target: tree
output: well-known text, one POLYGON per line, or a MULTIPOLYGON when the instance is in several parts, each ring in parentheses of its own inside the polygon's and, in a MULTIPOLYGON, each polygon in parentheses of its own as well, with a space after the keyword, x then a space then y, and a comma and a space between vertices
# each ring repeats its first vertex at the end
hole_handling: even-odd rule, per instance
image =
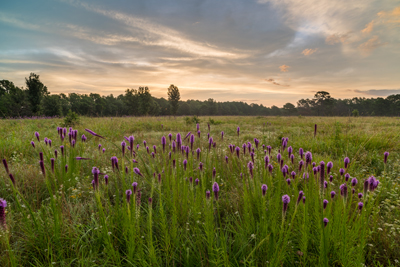
POLYGON ((359 111, 356 109, 355 108, 352 112, 352 114, 354 117, 358 117, 359 115, 359 111))
POLYGON ((171 114, 175 116, 179 107, 180 93, 178 87, 177 87, 172 84, 171 84, 168 89, 168 100, 170 104, 171 110, 171 114))
POLYGON ((317 110, 317 115, 330 115, 332 107, 333 107, 333 100, 331 97, 329 92, 323 91, 318 91, 314 96, 313 102, 314 100, 314 106, 317 110))
POLYGON ((37 75, 33 73, 31 73, 29 77, 30 78, 25 78, 26 85, 28 92, 28 99, 31 105, 32 112, 37 115, 40 111, 40 104, 43 98, 43 96, 50 94, 49 93, 46 86, 39 80, 39 75, 37 75))
POLYGON ((46 116, 61 116, 62 114, 61 99, 59 95, 48 95, 43 98, 42 105, 43 111, 46 116))
POLYGON ((284 111, 286 115, 295 115, 297 113, 297 109, 296 108, 293 104, 289 103, 286 103, 283 107, 284 111))
POLYGON ((152 97, 150 93, 150 91, 148 87, 139 87, 138 91, 137 92, 137 97, 139 104, 139 115, 148 115, 152 104, 152 97))

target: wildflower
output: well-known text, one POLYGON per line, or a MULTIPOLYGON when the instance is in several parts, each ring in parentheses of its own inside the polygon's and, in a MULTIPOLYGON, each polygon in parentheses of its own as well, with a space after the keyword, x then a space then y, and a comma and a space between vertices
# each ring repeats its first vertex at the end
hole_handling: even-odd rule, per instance
POLYGON ((324 199, 323 202, 323 209, 325 210, 327 206, 328 202, 328 200, 324 199))
POLYGON ((128 174, 128 170, 129 172, 127 165, 125 168, 125 173, 128 174))
POLYGON ((314 177, 317 173, 317 168, 315 167, 313 167, 313 169, 314 177))
POLYGON ((293 149, 290 145, 288 148, 288 156, 290 157, 292 155, 293 149))
POLYGON ((125 154, 125 151, 126 145, 125 141, 123 141, 121 142, 122 152, 122 156, 126 155, 125 154))
POLYGON ((199 129, 197 132, 198 137, 200 138, 201 132, 199 129))
POLYGON ((143 177, 143 175, 137 167, 136 166, 133 170, 136 174, 143 177))
POLYGON ((52 145, 52 140, 50 139, 48 139, 48 143, 51 148, 52 145))
POLYGON ((261 187, 262 191, 262 195, 265 196, 266 194, 267 188, 268 188, 266 184, 263 184, 261 187))
POLYGON ((176 147, 176 143, 175 140, 173 141, 172 142, 172 149, 175 154, 176 147))
POLYGON ((219 186, 217 182, 214 182, 213 187, 214 196, 217 201, 218 199, 219 186))
POLYGON ((54 152, 56 160, 58 156, 58 151, 56 150, 54 152))
POLYGON ((290 186, 291 180, 289 177, 286 181, 289 186, 290 186))
POLYGON ((358 210, 361 212, 364 205, 363 202, 359 202, 358 205, 358 210))
POLYGON ((150 154, 149 148, 150 147, 146 146, 147 153, 150 154))
POLYGON ((251 152, 250 154, 252 162, 254 163, 254 152, 251 152))
POLYGON ((105 153, 106 149, 104 148, 102 149, 103 155, 105 153))
POLYGON ((6 226, 6 217, 5 208, 7 207, 7 203, 5 199, 0 198, 0 224, 5 230, 6 226))
POLYGON ((177 133, 176 137, 176 141, 178 150, 180 150, 182 144, 182 140, 181 135, 180 133, 177 133))
POLYGON ((343 184, 339 187, 341 191, 341 194, 346 200, 347 196, 347 192, 348 194, 347 189, 348 189, 346 184, 345 183, 343 184))
POLYGON ((330 177, 329 181, 332 183, 333 181, 333 176, 331 174, 330 177))
POLYGON ((92 169, 92 173, 94 178, 93 181, 94 181, 94 185, 95 189, 97 189, 99 185, 99 176, 100 172, 98 168, 94 167, 92 169))
POLYGON ((212 176, 214 180, 216 175, 216 170, 214 166, 212 173, 212 176))
POLYGON ((72 140, 71 145, 74 149, 75 146, 75 142, 76 144, 75 140, 72 140))
POLYGON ((197 132, 198 131, 199 131, 200 128, 198 127, 200 127, 198 122, 196 125, 197 132))
POLYGON ((202 149, 198 148, 196 149, 197 159, 198 161, 200 157, 201 150, 202 149))
POLYGON ((324 181, 324 188, 327 188, 328 184, 328 182, 326 181, 324 181))
POLYGON ((138 183, 137 182, 133 182, 132 184, 133 190, 133 194, 136 194, 137 190, 138 183))
POLYGON ((257 149, 258 149, 259 141, 257 138, 254 138, 254 142, 257 149))
POLYGON ((191 185, 193 181, 193 177, 189 177, 189 181, 191 185))
POLYGON ((281 155, 279 152, 277 155, 277 161, 280 162, 281 160, 281 155))
POLYGON ((132 194, 132 192, 129 188, 127 191, 126 189, 126 198, 128 205, 130 203, 130 199, 132 194))
POLYGON ((9 174, 9 170, 7 161, 5 160, 7 159, 3 159, 2 161, 4 166, 7 173, 8 174, 9 174))
POLYGON ((208 189, 206 192, 206 199, 209 200, 210 198, 210 192, 208 189))
POLYGON ((364 180, 364 187, 363 190, 364 188, 363 192, 364 190, 364 195, 366 195, 369 187, 369 179, 365 179, 367 180, 364 180))
POLYGON ((335 191, 331 191, 330 193, 331 197, 332 200, 335 196, 336 194, 336 192, 335 191))
POLYGON ((30 142, 33 147, 34 149, 35 147, 35 143, 32 141, 30 142))
POLYGON ((68 171, 68 165, 65 165, 65 173, 69 172, 68 171))
POLYGON ((45 176, 45 170, 44 163, 41 159, 41 161, 39 161, 39 164, 43 175, 45 176))
MULTIPOLYGON (((303 191, 299 191, 298 199, 297 200, 296 205, 298 205, 303 198, 304 194, 304 192, 303 191)), ((305 197, 304 200, 305 202, 305 197)))
POLYGON ((37 132, 35 132, 35 135, 38 141, 39 142, 40 142, 39 133, 37 132))
POLYGON ((305 204, 306 198, 307 197, 303 196, 303 204, 305 204))
POLYGON ((196 185, 200 184, 199 183, 199 179, 196 179, 195 182, 196 185))
POLYGON ((350 162, 350 160, 347 156, 344 160, 344 168, 347 169, 350 162))
POLYGON ((98 146, 98 150, 100 151, 102 146, 100 143, 98 146))
POLYGON ((241 148, 237 147, 235 149, 237 157, 239 158, 240 156, 240 149, 241 148))
POLYGON ((209 150, 210 150, 213 143, 213 139, 211 136, 209 139, 209 150))
POLYGON ((54 174, 54 171, 55 159, 53 158, 50 159, 51 163, 51 169, 54 174))
POLYGON ((300 173, 304 165, 304 161, 302 160, 300 160, 299 163, 299 171, 300 173))
POLYGON ((312 153, 308 151, 305 153, 305 155, 306 165, 311 164, 312 158, 312 153))
POLYGON ((138 150, 140 146, 139 143, 138 145, 137 143, 136 150, 138 150))
POLYGON ((143 141, 144 147, 148 146, 147 145, 147 143, 144 139, 143 141))
POLYGON ((387 162, 388 156, 389 156, 389 152, 384 152, 384 164, 388 163, 387 162))
POLYGON ((243 151, 244 156, 246 153, 246 146, 247 148, 246 143, 245 143, 242 145, 243 151))
POLYGON ((91 130, 89 129, 85 129, 85 131, 86 131, 94 136, 95 136, 105 139, 104 137, 97 134, 91 130))
POLYGON ((151 154, 152 158, 155 158, 155 153, 153 151, 151 154))
POLYGON ((291 177, 294 181, 296 174, 293 170, 291 173, 291 177))
POLYGON ((183 162, 183 166, 185 171, 186 171, 187 165, 187 161, 186 158, 183 162))
POLYGON ((355 188, 352 188, 352 194, 355 194, 355 188))
POLYGON ((228 156, 225 156, 225 159, 227 165, 228 163, 228 156))
POLYGON ((201 161, 199 164, 199 170, 202 171, 203 169, 203 164, 201 161))
POLYGON ((303 148, 300 148, 299 150, 299 154, 301 158, 302 159, 303 159, 304 153, 304 152, 303 148))
POLYGON ((108 185, 109 180, 109 176, 107 175, 104 176, 105 184, 108 185))
POLYGON ((327 218, 325 218, 323 219, 324 227, 326 227, 329 221, 327 218))
POLYGON ((343 168, 340 168, 339 172, 341 176, 343 176, 345 171, 343 168))
POLYGON ((46 137, 45 136, 44 141, 45 145, 48 145, 48 138, 46 137))
POLYGON ((168 136, 171 143, 172 138, 172 134, 170 132, 168 135, 168 136))
POLYGON ((272 147, 268 145, 267 148, 269 155, 270 156, 272 148, 272 147))
POLYGON ((183 140, 184 141, 191 135, 191 131, 190 133, 189 131, 183 140))
POLYGON ((190 144, 191 150, 193 150, 193 146, 195 138, 196 137, 192 134, 190 137, 189 142, 190 140, 190 144))
POLYGON ((358 193, 358 197, 360 200, 363 196, 363 194, 362 193, 358 193))
POLYGON ((268 170, 271 174, 273 170, 273 167, 270 163, 268 166, 268 170))
POLYGON ((291 163, 294 164, 294 154, 291 154, 290 157, 291 163))
POLYGON ((290 197, 288 195, 284 195, 282 198, 283 206, 283 213, 284 217, 286 214, 287 208, 288 210, 288 205, 290 201, 290 197))
POLYGON ((333 163, 332 162, 328 162, 327 165, 327 174, 329 175, 331 171, 331 170, 333 167, 333 163))
POLYGON ((353 187, 357 185, 358 181, 356 178, 354 178, 351 180, 351 184, 353 187))
POLYGON ((238 125, 237 130, 237 135, 239 136, 240 131, 240 127, 238 125))

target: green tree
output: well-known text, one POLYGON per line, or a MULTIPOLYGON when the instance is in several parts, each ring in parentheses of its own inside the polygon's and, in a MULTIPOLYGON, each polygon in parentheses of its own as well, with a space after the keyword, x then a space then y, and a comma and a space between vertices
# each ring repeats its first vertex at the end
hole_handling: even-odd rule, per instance
POLYGON ((354 117, 358 117, 359 115, 359 111, 356 109, 355 108, 352 112, 352 114, 354 117))
POLYGON ((49 96, 45 96, 42 101, 42 107, 43 113, 47 116, 62 116, 61 97, 58 95, 47 95, 49 96))
POLYGON ((152 104, 152 97, 150 93, 150 91, 148 87, 139 87, 138 91, 137 92, 137 97, 139 105, 139 115, 148 115, 152 104))
POLYGON ((40 111, 40 105, 42 100, 44 96, 49 94, 48 90, 47 92, 47 88, 39 79, 39 75, 37 75, 33 73, 31 73, 29 77, 30 78, 25 78, 26 85, 28 92, 28 99, 31 105, 32 112, 37 115, 40 111))
POLYGON ((175 116, 179 107, 180 93, 178 87, 177 87, 172 84, 171 84, 168 89, 168 100, 170 104, 171 110, 171 114, 175 116))

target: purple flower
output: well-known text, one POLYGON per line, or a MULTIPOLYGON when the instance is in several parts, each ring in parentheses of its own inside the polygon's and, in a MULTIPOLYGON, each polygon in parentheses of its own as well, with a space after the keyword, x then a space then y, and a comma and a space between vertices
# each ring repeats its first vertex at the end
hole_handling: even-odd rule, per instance
POLYGON ((98 146, 98 150, 100 151, 102 146, 100 143, 98 146))
POLYGON ((133 182, 132 184, 133 190, 133 194, 136 194, 137 190, 138 183, 137 182, 133 182))
POLYGON ((158 182, 161 183, 161 179, 162 177, 160 172, 158 175, 158 182))
POLYGON ((257 149, 258 149, 259 141, 257 138, 254 138, 254 142, 257 149))
POLYGON ((280 162, 281 160, 281 155, 279 152, 277 155, 277 161, 280 162))
POLYGON ((175 140, 173 141, 172 142, 172 149, 175 154, 176 148, 176 144, 175 140))
POLYGON ((39 164, 43 175, 45 176, 45 170, 44 163, 41 159, 41 161, 39 161, 39 164))
POLYGON ((201 132, 199 129, 197 132, 198 137, 200 138, 201 132))
POLYGON ((343 168, 340 168, 339 172, 341 176, 343 176, 345 171, 343 168))
POLYGON ((185 171, 186 171, 187 165, 187 160, 185 160, 187 159, 183 160, 183 166, 185 171))
POLYGON ((330 177, 329 181, 332 182, 333 182, 333 176, 331 174, 330 177))
POLYGON ((136 174, 143 177, 142 173, 140 171, 136 166, 133 170, 136 174))
POLYGON ((165 152, 166 140, 165 136, 162 136, 161 141, 161 143, 163 148, 163 152, 165 152))
POLYGON ((153 151, 151 154, 152 158, 155 158, 155 153, 153 151))
POLYGON ((192 134, 190 137, 189 141, 190 143, 191 150, 193 150, 194 140, 195 140, 195 136, 192 134))
POLYGON ((354 178, 351 180, 351 184, 353 187, 357 185, 358 181, 356 178, 354 178))
POLYGON ((200 184, 199 183, 199 179, 196 179, 195 182, 196 185, 200 184))
POLYGON ((148 201, 148 202, 151 207, 153 199, 150 197, 149 196, 148 201))
POLYGON ((247 148, 246 144, 245 142, 242 146, 244 156, 246 153, 246 146, 247 148))
POLYGON ((237 147, 235 149, 237 157, 239 158, 240 156, 240 149, 241 148, 237 147))
POLYGON ((314 177, 317 173, 318 169, 316 167, 312 167, 314 168, 312 169, 314 174, 314 177))
POLYGON ((126 189, 126 198, 128 205, 130 203, 130 199, 132 194, 132 192, 129 188, 127 191, 126 189))
POLYGON ((107 175, 104 176, 105 184, 106 185, 108 185, 109 180, 109 176, 107 175))
POLYGON ((238 125, 237 130, 237 135, 239 136, 240 131, 240 127, 238 125))
POLYGON ((290 157, 291 163, 294 164, 294 154, 291 154, 290 157))
POLYGON ((71 145, 74 149, 75 146, 75 142, 76 144, 75 140, 72 140, 71 145))
POLYGON ((189 181, 191 185, 193 181, 193 177, 189 177, 189 181))
POLYGON ((170 132, 168 135, 168 136, 171 143, 172 138, 172 134, 170 132))
POLYGON ((68 165, 65 165, 65 173, 69 172, 68 171, 68 165))
POLYGON ((203 164, 201 161, 199 164, 199 170, 202 171, 203 169, 203 164))
POLYGON ((292 154, 293 150, 291 146, 289 147, 288 148, 288 152, 289 158, 292 154))
POLYGON ((198 161, 200 157, 201 150, 202 149, 198 148, 196 149, 197 159, 198 161))
POLYGON ((144 139, 143 141, 144 147, 148 146, 147 145, 147 143, 144 139))
POLYGON ((216 170, 214 166, 212 173, 213 180, 214 178, 215 180, 216 174, 216 170))
POLYGON ((33 147, 34 149, 35 147, 35 143, 32 141, 30 142, 33 147))
POLYGON ((332 162, 328 162, 327 165, 327 174, 329 175, 331 171, 331 170, 333 167, 333 163, 332 162))
POLYGON ((362 193, 358 193, 358 197, 360 200, 363 196, 363 194, 362 193))
POLYGON ((303 191, 299 191, 298 199, 297 200, 296 205, 298 205, 303 198, 304 194, 304 192, 303 191))
POLYGON ((48 139, 48 143, 51 148, 52 145, 52 140, 50 139, 48 139))
POLYGON ((345 178, 346 183, 349 179, 350 177, 350 174, 346 173, 345 178))
POLYGON ((330 221, 326 218, 323 219, 324 227, 326 227, 329 222, 330 221))
POLYGON ((321 187, 324 183, 325 179, 325 165, 324 161, 321 161, 320 164, 320 179, 321 187))
POLYGON ((306 198, 307 197, 303 196, 303 204, 305 204, 306 198))
POLYGON ((268 170, 271 174, 273 170, 273 167, 270 163, 268 166, 268 170))
POLYGON ((177 133, 176 137, 176 141, 178 149, 180 150, 182 144, 182 140, 181 135, 180 133, 177 133))
POLYGON ((228 156, 225 156, 225 159, 227 165, 228 163, 228 156))
POLYGON ((8 174, 9 174, 9 170, 8 165, 6 159, 3 159, 2 161, 4 166, 7 173, 8 174))
POLYGON ((288 208, 288 205, 290 201, 290 197, 288 195, 284 195, 282 198, 283 206, 283 214, 285 215, 288 208))
POLYGON ((269 145, 268 144, 267 149, 270 157, 271 153, 272 147, 269 145))
POLYGON ((150 151, 148 146, 146 146, 147 153, 150 154, 150 151))
POLYGON ((40 142, 39 133, 37 132, 35 132, 35 135, 38 141, 39 142, 40 142))
POLYGON ((206 192, 206 199, 209 200, 210 198, 210 192, 208 189, 206 192))
POLYGON ((123 157, 125 155, 126 143, 127 142, 123 141, 121 142, 122 152, 123 157))
POLYGON ((5 230, 6 226, 6 217, 5 208, 7 207, 7 203, 5 199, 0 198, 0 224, 5 230))
POLYGON ((9 173, 9 175, 10 179, 14 186, 15 186, 15 179, 13 175, 14 174, 9 173))
POLYGON ((217 182, 214 182, 213 187, 214 196, 217 201, 218 199, 219 186, 217 182))
POLYGON ((54 152, 56 160, 58 156, 58 151, 56 150, 54 152))
POLYGON ((211 136, 209 139, 209 150, 210 150, 213 143, 213 139, 211 136))
POLYGON ((262 191, 262 195, 265 196, 266 194, 266 192, 268 188, 266 184, 263 184, 261 187, 262 191))
POLYGON ((290 186, 291 180, 289 177, 286 181, 289 186, 290 186))
POLYGON ((250 163, 249 161, 247 165, 251 176, 253 179, 253 168, 254 166, 252 162, 250 160, 250 163))
POLYGON ((303 159, 304 153, 304 152, 303 148, 300 148, 299 150, 299 154, 301 158, 302 159, 303 159))
POLYGON ((388 156, 389 156, 389 152, 384 152, 384 164, 388 163, 387 162, 388 156))
POLYGON ((358 210, 361 212, 364 205, 363 202, 359 202, 358 205, 358 210))
POLYGON ((86 131, 94 136, 95 136, 105 139, 103 136, 101 136, 89 129, 85 129, 85 131, 86 131))
POLYGON ((309 164, 311 164, 312 160, 312 153, 308 151, 305 153, 305 158, 307 166, 309 164))
POLYGON ((336 192, 335 191, 331 191, 330 193, 331 197, 332 200, 335 196, 336 194, 336 192))
POLYGON ((345 184, 343 184, 339 187, 341 191, 341 195, 346 199, 347 198, 348 190, 347 185, 345 184))
POLYGON ((324 199, 323 202, 323 209, 325 210, 327 206, 328 202, 328 200, 324 199))
POLYGON ((136 150, 139 150, 140 145, 138 144, 137 143, 136 150))
POLYGON ((327 188, 328 186, 328 182, 326 181, 324 181, 324 188, 327 188))
POLYGON ((294 181, 296 174, 293 170, 291 173, 291 177, 294 181))
POLYGON ((350 160, 347 156, 344 160, 344 168, 347 169, 350 162, 350 160))
POLYGON ((189 131, 183 140, 184 141, 191 135, 191 131, 190 133, 189 131))

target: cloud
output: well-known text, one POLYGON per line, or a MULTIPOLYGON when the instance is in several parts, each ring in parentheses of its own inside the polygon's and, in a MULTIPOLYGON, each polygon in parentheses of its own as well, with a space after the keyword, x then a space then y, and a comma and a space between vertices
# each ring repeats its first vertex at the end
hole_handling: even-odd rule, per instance
POLYGON ((363 30, 360 32, 365 33, 369 33, 373 30, 374 24, 374 20, 371 21, 371 22, 367 24, 363 30))
POLYGON ((351 32, 346 32, 348 33, 341 33, 343 34, 338 33, 332 34, 327 36, 325 40, 326 43, 330 45, 333 45, 337 43, 343 43, 345 44, 349 42, 349 39, 351 35, 351 32))
POLYGON ((400 22, 400 6, 397 6, 399 7, 395 7, 391 12, 388 12, 382 11, 377 14, 382 20, 383 18, 383 23, 394 24, 399 24, 400 22))
POLYGON ((304 49, 302 52, 303 55, 307 56, 311 55, 317 51, 319 49, 317 48, 313 49, 304 49))
POLYGON ((291 67, 286 65, 282 65, 280 66, 279 67, 280 71, 283 72, 288 72, 288 69, 291 67))
POLYGON ((264 81, 271 83, 278 86, 288 87, 291 85, 283 85, 275 81, 275 79, 271 78, 267 79, 264 79, 264 81))
POLYGON ((383 43, 379 40, 378 36, 373 36, 373 37, 364 43, 360 44, 358 47, 359 50, 362 55, 367 56, 371 54, 373 50, 374 50, 379 47, 384 45, 387 43, 383 43))
POLYGON ((400 89, 378 89, 362 90, 354 89, 356 90, 352 90, 357 93, 369 95, 376 96, 387 96, 395 94, 400 94, 400 89))

